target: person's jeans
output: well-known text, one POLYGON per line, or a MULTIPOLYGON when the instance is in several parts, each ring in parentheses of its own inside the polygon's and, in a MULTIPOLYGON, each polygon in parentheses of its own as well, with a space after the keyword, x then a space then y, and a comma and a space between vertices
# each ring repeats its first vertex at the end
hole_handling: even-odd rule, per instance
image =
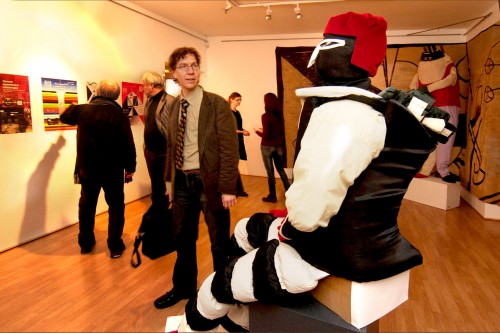
POLYGON ((283 163, 284 157, 284 151, 282 147, 262 146, 261 144, 261 152, 269 183, 274 184, 275 182, 275 178, 273 164, 274 162, 274 166, 278 172, 285 188, 286 191, 289 187, 289 183, 288 178, 284 169, 283 163))
POLYGON ((244 189, 243 184, 241 178, 241 176, 238 171, 237 187, 237 194, 241 194, 245 192, 244 189))
POLYGON ((202 210, 208 227, 214 270, 218 270, 222 268, 227 255, 227 248, 230 243, 230 217, 229 210, 223 208, 220 193, 215 189, 205 189, 200 174, 187 175, 177 169, 175 177, 173 209, 174 227, 177 249, 177 258, 174 269, 173 278, 174 288, 181 293, 188 294, 194 294, 197 289, 197 276, 196 241, 198 237, 198 227, 200 214, 202 210))

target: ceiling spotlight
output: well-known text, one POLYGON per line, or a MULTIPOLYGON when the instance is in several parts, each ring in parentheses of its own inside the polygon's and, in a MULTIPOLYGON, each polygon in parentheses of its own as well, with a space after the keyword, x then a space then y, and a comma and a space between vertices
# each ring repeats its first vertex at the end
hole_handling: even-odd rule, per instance
POLYGON ((265 19, 267 20, 271 20, 272 18, 271 13, 272 15, 272 11, 270 7, 271 6, 267 6, 266 14, 265 19))
POLYGON ((226 2, 226 6, 224 10, 224 11, 226 15, 228 11, 233 8, 232 4, 227 0, 226 2))
POLYGON ((296 18, 299 19, 303 18, 302 17, 301 10, 298 3, 297 2, 297 6, 294 9, 295 15, 296 13, 296 18))

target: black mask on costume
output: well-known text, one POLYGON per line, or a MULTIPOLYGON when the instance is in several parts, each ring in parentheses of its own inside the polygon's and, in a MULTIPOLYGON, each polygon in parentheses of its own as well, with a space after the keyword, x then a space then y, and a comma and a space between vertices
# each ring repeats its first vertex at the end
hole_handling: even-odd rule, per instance
POLYGON ((351 64, 351 57, 353 52, 356 39, 355 37, 349 37, 330 34, 325 34, 324 39, 340 39, 345 40, 345 46, 320 51, 315 61, 316 74, 321 84, 327 86, 353 86, 365 89, 369 87, 371 82, 369 78, 369 73, 365 70, 351 64))

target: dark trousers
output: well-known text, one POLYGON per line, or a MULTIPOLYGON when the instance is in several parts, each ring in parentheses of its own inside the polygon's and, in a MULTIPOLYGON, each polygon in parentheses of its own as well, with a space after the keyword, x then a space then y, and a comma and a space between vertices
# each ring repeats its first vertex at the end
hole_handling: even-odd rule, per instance
POLYGON ((94 232, 96 208, 101 187, 103 189, 106 202, 109 206, 108 233, 107 243, 108 247, 111 251, 123 251, 125 247, 122 237, 124 225, 124 212, 125 208, 124 199, 124 183, 123 174, 114 176, 104 176, 92 177, 81 179, 81 194, 79 202, 79 229, 78 242, 81 248, 90 248, 96 243, 94 232))
POLYGON ((238 194, 246 192, 244 190, 244 189, 240 174, 238 172, 237 187, 237 192, 238 194))
POLYGON ((148 171, 151 181, 152 194, 151 196, 153 204, 159 203, 160 204, 168 204, 167 196, 165 195, 166 191, 165 177, 166 159, 166 154, 158 154, 151 151, 145 148, 144 153, 148 171))
POLYGON ((222 269, 227 255, 227 249, 230 242, 230 212, 223 207, 220 193, 215 188, 205 189, 200 174, 187 175, 177 169, 175 177, 175 183, 173 207, 174 226, 177 250, 177 259, 174 267, 173 280, 174 288, 181 293, 194 294, 197 289, 197 272, 196 243, 198 236, 198 229, 200 214, 202 210, 208 227, 214 270, 222 269))

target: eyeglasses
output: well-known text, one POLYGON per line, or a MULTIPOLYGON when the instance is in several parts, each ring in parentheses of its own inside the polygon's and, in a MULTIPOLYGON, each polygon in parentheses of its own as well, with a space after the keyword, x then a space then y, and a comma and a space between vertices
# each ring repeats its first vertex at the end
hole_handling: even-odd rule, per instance
POLYGON ((176 65, 176 70, 177 69, 183 72, 187 72, 190 67, 193 71, 195 71, 199 70, 199 65, 196 63, 194 63, 190 65, 184 64, 177 66, 176 65))

